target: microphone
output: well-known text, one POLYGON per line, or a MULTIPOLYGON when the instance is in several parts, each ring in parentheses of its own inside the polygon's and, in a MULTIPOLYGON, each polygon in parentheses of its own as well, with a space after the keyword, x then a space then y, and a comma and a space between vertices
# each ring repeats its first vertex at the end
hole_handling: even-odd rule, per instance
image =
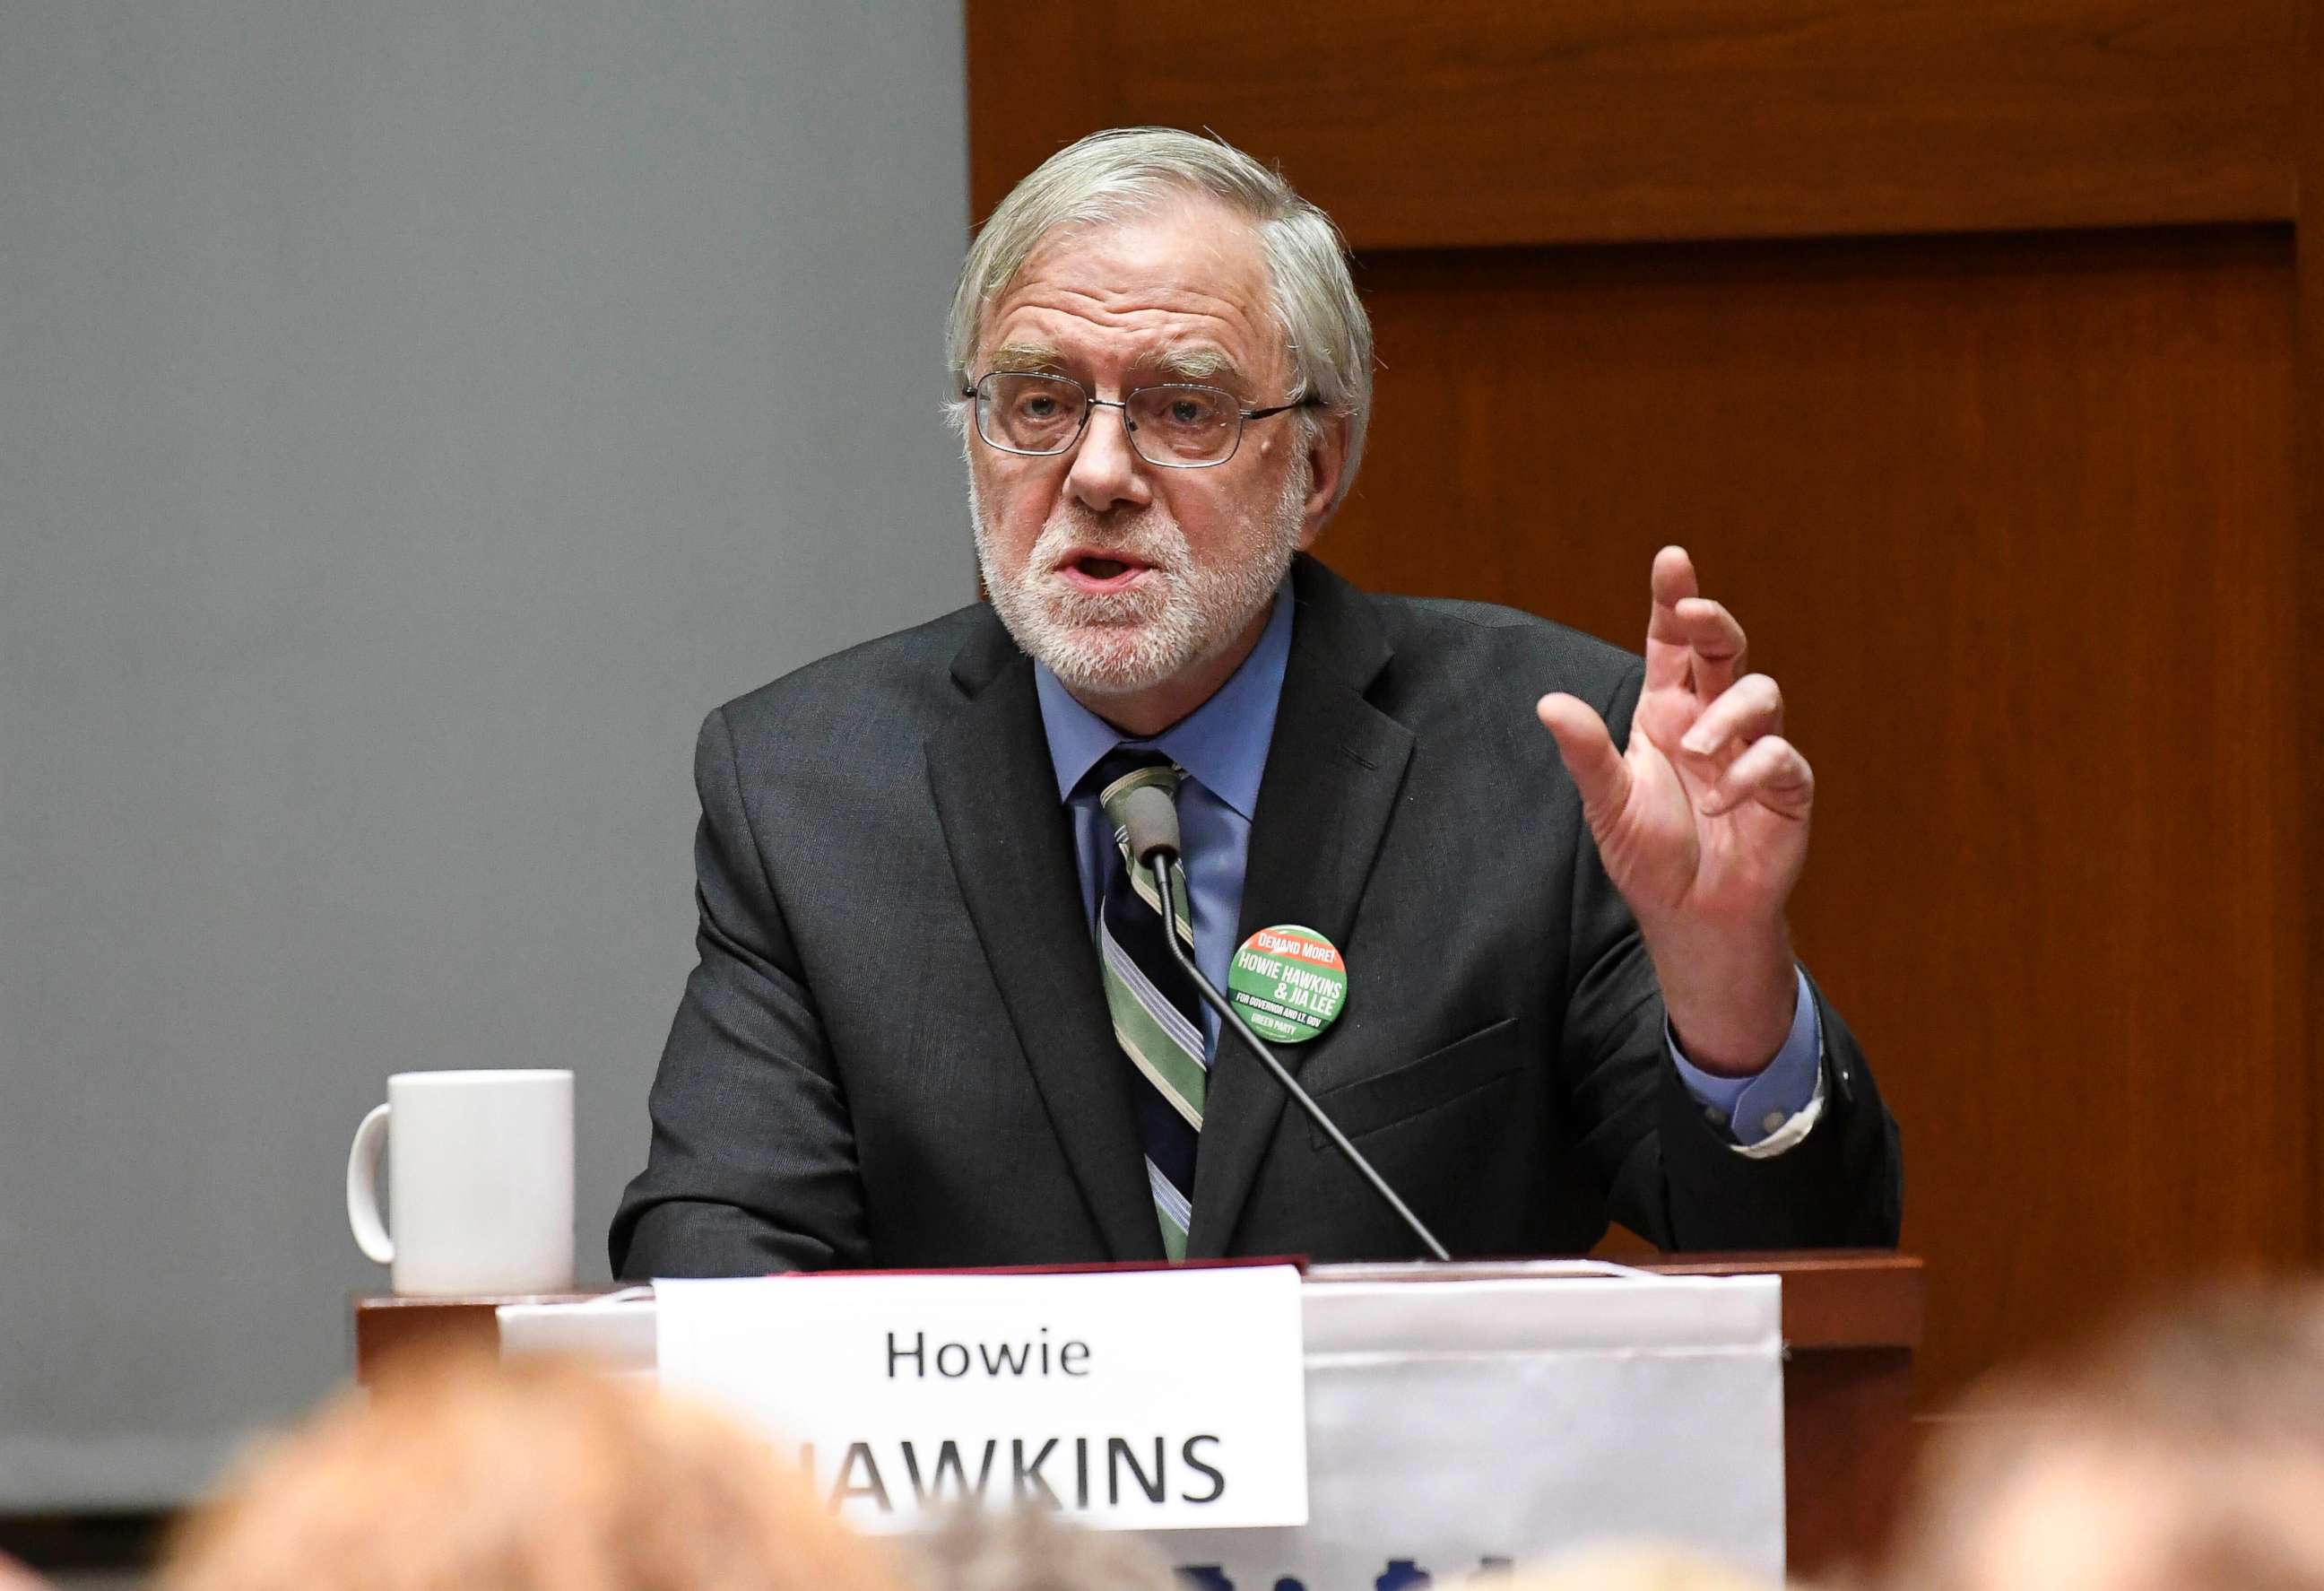
POLYGON ((1117 800, 1117 804, 1133 864, 1146 866, 1157 851, 1174 857, 1181 854, 1179 820, 1174 797, 1157 784, 1148 783, 1135 787, 1117 800))
POLYGON ((1272 1078, 1438 1262, 1451 1257, 1439 1241, 1293 1077, 1273 1052, 1194 964, 1175 929, 1178 902, 1184 896, 1183 874, 1176 865, 1180 851, 1178 816, 1172 794, 1151 784, 1130 791, 1116 803, 1134 863, 1151 869, 1170 953, 1193 982, 1201 998, 1257 1057, 1272 1078))

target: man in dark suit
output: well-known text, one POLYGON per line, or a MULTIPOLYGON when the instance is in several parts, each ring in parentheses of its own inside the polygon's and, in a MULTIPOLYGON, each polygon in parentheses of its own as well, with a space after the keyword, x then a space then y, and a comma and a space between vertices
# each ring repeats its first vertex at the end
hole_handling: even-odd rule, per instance
POLYGON ((1744 633, 1674 548, 1656 558, 1645 660, 1508 609, 1363 595, 1305 554, 1353 477, 1370 405, 1370 338, 1330 222, 1247 156, 1182 133, 1101 134, 1052 158, 994 212, 969 255, 952 322, 979 556, 991 601, 824 661, 713 713, 698 745, 700 951, 654 1086, 652 1154, 614 1218, 615 1272, 638 1277, 841 1266, 980 1265, 1296 1252, 1320 1259, 1412 1256, 1417 1243, 1194 1000, 1114 842, 1120 793, 1158 782, 1180 809, 1190 899, 1179 939, 1216 983, 1254 934, 1295 926, 1330 943, 1347 994, 1284 1058, 1328 1113, 1457 1254, 1577 1252, 1614 1216, 1667 1248, 1894 1243, 1902 1203, 1896 1135, 1852 1038, 1792 958, 1784 907, 1804 859, 1813 786, 1771 680, 1747 671, 1744 633))

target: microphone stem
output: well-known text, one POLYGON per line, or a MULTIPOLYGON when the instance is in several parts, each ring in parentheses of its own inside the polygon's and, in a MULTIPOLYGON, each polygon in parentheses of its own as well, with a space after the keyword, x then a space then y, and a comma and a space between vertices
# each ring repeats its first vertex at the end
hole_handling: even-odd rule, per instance
POLYGON ((1423 1244, 1434 1260, 1449 1263, 1450 1255, 1434 1235, 1299 1085, 1229 1002, 1198 970, 1175 930, 1183 882, 1173 855, 1158 847, 1149 862, 1163 903, 1164 937, 1175 959, 1189 976, 1200 996, 1270 1072, 1276 1081, 1423 1244))

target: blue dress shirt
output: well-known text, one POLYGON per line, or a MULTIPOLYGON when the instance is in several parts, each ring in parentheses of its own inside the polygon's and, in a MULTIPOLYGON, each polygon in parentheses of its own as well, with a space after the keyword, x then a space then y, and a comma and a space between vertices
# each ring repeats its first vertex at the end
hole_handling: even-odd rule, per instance
MULTIPOLYGON (((1035 662, 1037 693, 1061 800, 1071 809, 1085 916, 1093 932, 1112 835, 1093 789, 1082 788, 1090 770, 1118 746, 1161 753, 1185 772, 1177 799, 1197 965, 1213 984, 1223 988, 1237 939, 1250 831, 1291 644, 1294 606, 1287 581, 1278 591, 1268 623, 1252 652, 1222 686, 1191 715, 1150 739, 1125 736, 1074 698, 1047 666, 1035 662)), ((1757 1145, 1818 1096, 1821 1049, 1818 1021, 1803 975, 1799 973, 1794 1017, 1786 1042, 1770 1065, 1752 1078, 1724 1078, 1696 1068, 1670 1042, 1669 1052, 1690 1092, 1740 1145, 1757 1145)), ((1201 1013, 1209 1056, 1216 1054, 1219 1022, 1206 1005, 1201 1013)))

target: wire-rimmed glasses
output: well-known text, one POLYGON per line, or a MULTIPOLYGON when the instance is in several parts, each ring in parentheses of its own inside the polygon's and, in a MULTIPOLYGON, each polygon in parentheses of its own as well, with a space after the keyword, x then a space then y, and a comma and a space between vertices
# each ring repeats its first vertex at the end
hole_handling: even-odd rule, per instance
POLYGON ((1077 445, 1096 407, 1120 410, 1131 448, 1148 464, 1166 468, 1203 468, 1226 463, 1238 449, 1244 423, 1318 403, 1313 395, 1290 403, 1247 411, 1232 393, 1195 384, 1164 384, 1132 389, 1119 400, 1101 399, 1072 378, 1042 373, 992 372, 962 390, 962 396, 974 398, 977 431, 988 446, 1029 458, 1063 454, 1077 445))

